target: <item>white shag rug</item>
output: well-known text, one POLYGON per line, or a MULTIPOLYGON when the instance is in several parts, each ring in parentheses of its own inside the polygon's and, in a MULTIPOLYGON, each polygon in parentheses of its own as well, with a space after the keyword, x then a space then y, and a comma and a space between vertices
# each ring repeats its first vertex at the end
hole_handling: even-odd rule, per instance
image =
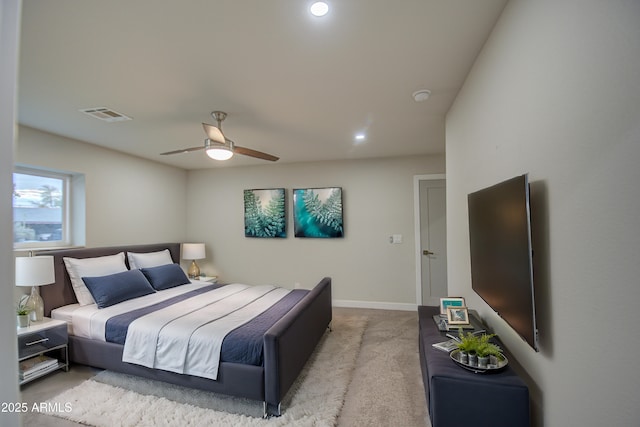
POLYGON ((351 380, 366 324, 366 318, 354 316, 333 316, 332 332, 326 332, 304 369, 283 400, 283 416, 266 419, 258 418, 262 413, 262 402, 240 399, 213 393, 185 388, 106 371, 55 397, 47 402, 49 408, 55 409, 49 414, 87 425, 99 427, 180 426, 334 426, 343 404, 346 391, 351 380))

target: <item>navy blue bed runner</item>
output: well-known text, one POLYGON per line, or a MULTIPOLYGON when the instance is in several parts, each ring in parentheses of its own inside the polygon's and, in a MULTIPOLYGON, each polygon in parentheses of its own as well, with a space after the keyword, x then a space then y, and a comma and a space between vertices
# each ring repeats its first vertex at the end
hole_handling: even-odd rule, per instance
MULTIPOLYGON (((221 351, 221 362, 230 362, 260 366, 263 364, 263 337, 267 330, 281 318, 310 291, 301 289, 294 289, 274 305, 250 321, 229 333, 223 341, 221 351)), ((223 285, 214 284, 169 299, 155 304, 112 317, 106 321, 105 336, 106 341, 123 345, 125 340, 129 324, 137 318, 184 300, 218 288, 223 285)))

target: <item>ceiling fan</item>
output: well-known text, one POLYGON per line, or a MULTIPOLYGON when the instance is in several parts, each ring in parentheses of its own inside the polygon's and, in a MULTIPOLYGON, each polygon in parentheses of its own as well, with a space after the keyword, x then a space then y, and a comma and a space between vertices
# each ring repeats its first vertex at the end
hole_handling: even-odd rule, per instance
POLYGON ((225 137, 222 132, 222 123, 228 114, 221 111, 213 111, 211 114, 217 123, 217 127, 206 123, 202 123, 205 132, 207 136, 204 141, 204 145, 196 147, 182 149, 161 153, 161 155, 168 155, 191 152, 204 149, 209 157, 218 160, 226 160, 232 157, 234 153, 245 155, 256 158, 272 161, 278 161, 279 157, 255 150, 235 145, 233 141, 225 137))

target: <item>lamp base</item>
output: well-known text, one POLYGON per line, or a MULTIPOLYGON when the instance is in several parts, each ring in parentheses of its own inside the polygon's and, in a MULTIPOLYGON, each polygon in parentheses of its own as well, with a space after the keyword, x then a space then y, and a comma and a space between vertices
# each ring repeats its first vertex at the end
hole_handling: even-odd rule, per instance
POLYGON ((190 279, 194 279, 200 276, 200 270, 198 266, 195 261, 196 260, 192 260, 192 262, 188 270, 188 276, 190 279))
POLYGON ((32 286, 31 294, 29 296, 26 302, 26 306, 30 309, 29 317, 30 321, 34 322, 38 322, 43 320, 44 314, 44 304, 42 299, 39 294, 36 286, 32 286))

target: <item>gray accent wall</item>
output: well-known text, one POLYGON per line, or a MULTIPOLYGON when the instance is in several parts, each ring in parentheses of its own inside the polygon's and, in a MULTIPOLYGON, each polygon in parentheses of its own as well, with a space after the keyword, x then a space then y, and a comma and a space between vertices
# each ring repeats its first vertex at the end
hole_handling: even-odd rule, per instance
MULTIPOLYGON (((23 164, 84 174, 86 201, 86 247, 165 242, 203 242, 206 246, 206 259, 197 261, 203 273, 219 276, 222 281, 254 284, 272 283, 287 287, 311 288, 324 276, 331 276, 333 297, 337 305, 416 310, 416 289, 413 176, 444 173, 445 156, 419 156, 381 159, 332 161, 292 164, 266 164, 254 166, 186 171, 20 125, 15 161, 23 164), (333 239, 293 238, 292 188, 343 187, 344 237, 333 239), (248 238, 244 236, 244 189, 286 188, 287 239, 248 238), (389 237, 395 234, 403 235, 402 244, 390 244, 389 237)), ((186 269, 189 263, 183 259, 182 264, 186 269)))
POLYGON ((640 251, 640 166, 640 1, 544 0, 509 2, 447 116, 446 132, 448 257, 449 293, 462 296, 486 318, 518 361, 532 389, 534 426, 630 426, 640 424, 640 374, 634 354, 640 354, 640 338, 636 328, 640 323, 640 263, 637 258, 640 251), (535 354, 471 289, 467 200, 468 193, 528 171, 531 184, 535 279, 541 350, 535 354))
MULTIPOLYGON (((84 244, 88 247, 182 241, 187 233, 187 171, 76 140, 40 131, 29 127, 19 126, 15 162, 27 165, 84 174, 85 235, 84 244)), ((80 213, 73 212, 77 218, 80 213)))
MULTIPOLYGON (((0 270, 2 279, 0 287, 0 322, 0 340, 3 348, 0 355, 0 403, 16 403, 20 401, 18 383, 16 320, 15 307, 13 303, 14 285, 13 224, 8 219, 12 217, 12 176, 16 110, 16 85, 18 62, 18 46, 21 3, 19 0, 3 0, 0 4, 0 73, 0 211, 0 270)), ((20 425, 20 412, 14 411, 0 411, 0 425, 13 426, 20 425)))
POLYGON ((207 259, 199 263, 202 272, 220 275, 221 280, 251 283, 277 283, 283 286, 309 288, 326 275, 332 277, 332 295, 337 304, 356 306, 365 305, 384 308, 416 309, 413 175, 444 173, 444 156, 418 156, 408 158, 333 161, 200 170, 189 172, 189 207, 188 236, 191 241, 207 242, 207 259), (331 239, 295 238, 293 229, 292 196, 293 188, 343 187, 344 238, 331 239), (287 239, 248 238, 244 236, 244 214, 243 193, 244 189, 286 188, 287 224, 287 239), (390 244, 389 236, 400 233, 403 237, 402 244, 390 244))

